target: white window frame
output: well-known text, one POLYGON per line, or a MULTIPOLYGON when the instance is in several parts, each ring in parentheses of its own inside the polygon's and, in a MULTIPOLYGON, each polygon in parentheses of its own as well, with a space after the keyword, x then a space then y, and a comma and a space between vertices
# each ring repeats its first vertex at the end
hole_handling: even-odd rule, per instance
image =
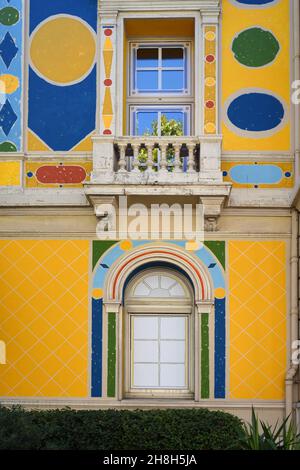
POLYGON ((166 39, 158 38, 156 39, 130 40, 129 43, 127 61, 128 61, 127 74, 127 104, 126 108, 127 130, 127 134, 132 135, 132 130, 133 126, 131 108, 134 106, 145 107, 150 105, 164 108, 168 108, 172 106, 176 108, 183 107, 189 108, 189 113, 187 127, 188 130, 186 135, 192 135, 196 125, 196 116, 194 111, 196 95, 195 90, 195 85, 198 74, 195 69, 194 62, 194 41, 189 39, 175 38, 166 39), (142 45, 150 47, 185 47, 187 51, 187 93, 165 92, 160 92, 132 93, 131 87, 134 70, 134 63, 133 50, 142 45))
POLYGON ((191 113, 192 115, 191 105, 184 105, 180 104, 176 105, 169 105, 165 104, 153 106, 149 105, 140 105, 130 105, 129 109, 130 117, 129 121, 130 127, 130 135, 136 135, 136 124, 134 121, 134 114, 140 110, 144 109, 156 111, 159 113, 164 110, 181 109, 183 113, 186 113, 186 133, 183 128, 183 135, 190 136, 191 132, 191 113))
POLYGON ((125 348, 124 352, 125 356, 124 367, 124 387, 123 394, 125 398, 165 398, 194 399, 194 383, 195 379, 194 375, 195 345, 195 317, 193 295, 191 287, 185 278, 175 271, 166 268, 164 269, 147 269, 134 278, 129 284, 126 289, 124 313, 124 330, 125 340, 124 344, 125 348), (133 354, 132 343, 133 341, 131 324, 133 316, 144 316, 149 315, 165 317, 170 315, 176 317, 186 317, 188 326, 186 339, 187 359, 186 371, 187 379, 186 387, 176 387, 172 388, 168 387, 151 388, 133 387, 132 382, 133 354), (162 298, 134 298, 129 295, 134 291, 136 285, 145 277, 151 273, 156 274, 166 274, 180 282, 187 295, 185 298, 174 298, 170 297, 162 298))
POLYGON ((190 314, 140 314, 136 313, 134 314, 130 314, 130 350, 131 354, 130 367, 130 390, 135 391, 142 390, 153 393, 164 390, 178 390, 189 391, 189 382, 190 370, 189 366, 190 348, 189 334, 190 326, 190 314), (184 364, 185 374, 185 385, 181 386, 175 386, 171 388, 160 384, 157 386, 146 388, 142 386, 135 385, 134 380, 134 366, 138 363, 134 361, 134 345, 135 341, 146 341, 144 340, 137 340, 134 336, 134 319, 144 317, 148 317, 150 316, 158 319, 158 337, 154 341, 158 341, 158 350, 159 350, 157 362, 150 363, 152 364, 157 364, 158 370, 158 382, 160 382, 160 371, 161 365, 166 364, 161 359, 160 352, 160 348, 162 341, 185 341, 185 359, 183 363, 171 363, 174 364, 184 364), (166 317, 175 318, 185 318, 185 336, 184 340, 175 339, 173 340, 162 340, 160 336, 160 329, 161 319, 166 317))
POLYGON ((175 96, 191 96, 192 84, 192 71, 194 70, 192 66, 191 56, 192 42, 190 41, 179 41, 174 40, 172 41, 155 41, 131 42, 129 43, 130 59, 130 71, 128 79, 128 83, 129 87, 128 94, 129 97, 138 96, 162 96, 166 97, 175 96), (180 67, 162 67, 162 50, 165 48, 179 48, 184 50, 184 65, 183 70, 185 73, 186 87, 181 91, 174 90, 168 91, 162 90, 162 70, 178 70, 180 67), (149 48, 158 49, 158 67, 153 67, 145 68, 145 70, 158 70, 158 81, 159 89, 156 91, 140 91, 133 86, 137 83, 137 69, 135 66, 137 54, 137 49, 145 49, 149 48))

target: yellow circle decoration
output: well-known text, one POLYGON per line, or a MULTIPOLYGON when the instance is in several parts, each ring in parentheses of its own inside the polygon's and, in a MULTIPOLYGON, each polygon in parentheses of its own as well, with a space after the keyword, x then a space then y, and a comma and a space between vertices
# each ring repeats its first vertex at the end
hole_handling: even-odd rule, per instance
POLYGON ((90 26, 85 22, 79 18, 73 16, 63 15, 60 15, 48 18, 45 22, 41 23, 32 34, 30 46, 30 56, 31 66, 37 74, 50 83, 62 86, 78 83, 88 76, 94 66, 96 51, 96 45, 95 34, 90 26))
POLYGON ((4 75, 0 75, 0 93, 7 94, 11 94, 15 92, 19 87, 19 80, 16 76, 8 74, 2 74, 4 75))
POLYGON ((225 289, 220 287, 221 288, 216 288, 214 292, 215 297, 219 299, 223 299, 226 295, 226 293, 225 289))
POLYGON ((210 123, 210 122, 206 124, 205 127, 205 131, 208 133, 214 133, 216 129, 216 127, 214 123, 210 123))
POLYGON ((97 300, 102 298, 103 296, 103 289, 99 288, 94 288, 92 292, 92 297, 97 300))
POLYGON ((208 31, 205 35, 205 39, 209 41, 211 41, 215 40, 216 35, 215 34, 213 31, 208 31))
POLYGON ((208 86, 214 86, 216 83, 216 81, 214 77, 207 77, 205 80, 205 85, 208 86))
POLYGON ((120 248, 125 251, 127 251, 131 249, 132 247, 132 242, 128 240, 125 240, 120 243, 120 248))

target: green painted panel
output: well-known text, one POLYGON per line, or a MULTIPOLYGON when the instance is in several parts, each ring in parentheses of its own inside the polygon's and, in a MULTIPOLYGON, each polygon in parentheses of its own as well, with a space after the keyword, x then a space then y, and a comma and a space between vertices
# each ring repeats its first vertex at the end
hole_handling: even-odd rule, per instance
POLYGON ((209 397, 209 328, 208 324, 209 318, 209 314, 204 312, 201 316, 201 398, 205 399, 209 397))
POLYGON ((232 50, 237 61, 242 64, 249 67, 262 67, 272 62, 276 57, 280 48, 279 43, 275 37, 270 31, 264 30, 258 27, 253 27, 239 33, 237 37, 234 40, 232 46, 232 50))
POLYGON ((115 397, 116 389, 116 313, 108 313, 108 350, 107 373, 107 397, 115 397))
POLYGON ((225 270, 225 241, 205 241, 204 243, 213 253, 217 258, 225 270))
POLYGON ((92 252, 93 270, 101 257, 109 248, 119 242, 115 241, 105 240, 96 240, 94 241, 93 242, 93 254, 92 252))

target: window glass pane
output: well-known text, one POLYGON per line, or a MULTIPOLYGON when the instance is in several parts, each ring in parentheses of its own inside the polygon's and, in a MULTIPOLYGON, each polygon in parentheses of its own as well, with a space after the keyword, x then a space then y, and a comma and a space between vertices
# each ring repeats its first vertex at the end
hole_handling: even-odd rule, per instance
POLYGON ((140 91, 154 91, 158 89, 158 72, 156 71, 138 71, 137 74, 137 86, 136 88, 140 91))
POLYGON ((158 113, 154 111, 153 112, 149 111, 138 111, 136 114, 136 129, 135 134, 140 136, 147 135, 153 135, 153 124, 154 122, 158 123, 158 113))
POLYGON ((168 318, 166 317, 162 317, 161 320, 161 339, 185 339, 185 325, 186 319, 183 317, 172 317, 168 318))
POLYGON ((165 289, 169 289, 170 287, 176 283, 177 285, 177 281, 173 278, 165 276, 161 276, 161 287, 165 289))
POLYGON ((163 48, 162 53, 162 66, 165 67, 184 67, 184 52, 182 48, 163 48))
POLYGON ((185 386, 185 364, 161 364, 160 369, 160 385, 163 387, 181 387, 185 386))
POLYGON ((184 72, 182 71, 176 71, 178 70, 171 71, 163 70, 162 73, 162 90, 166 91, 171 90, 183 90, 184 88, 184 72))
POLYGON ((170 294, 170 296, 175 297, 184 297, 185 295, 184 290, 181 285, 177 283, 178 284, 174 284, 169 290, 170 294))
POLYGON ((161 341, 160 346, 160 358, 161 362, 176 363, 184 363, 185 361, 185 341, 161 341))
POLYGON ((144 280, 145 283, 150 286, 151 289, 154 289, 159 287, 159 277, 157 276, 147 276, 144 280))
MULTIPOLYGON (((184 133, 184 114, 183 112, 179 112, 175 110, 173 111, 166 111, 162 110, 161 118, 162 122, 162 125, 166 121, 171 121, 173 120, 181 124, 181 130, 180 128, 181 134, 179 133, 176 135, 183 135, 184 133)), ((168 135, 167 131, 166 133, 163 125, 162 126, 162 130, 161 135, 168 135)))
POLYGON ((149 287, 143 282, 141 282, 136 288, 134 292, 134 295, 137 296, 141 296, 146 297, 144 296, 149 296, 151 291, 149 287))
POLYGON ((156 364, 135 364, 134 367, 134 386, 141 387, 156 387, 159 385, 158 382, 158 365, 156 364))
POLYGON ((158 49, 156 48, 141 48, 137 50, 137 66, 138 68, 149 67, 158 67, 158 49))
MULTIPOLYGON (((156 341, 145 341, 141 340, 139 341, 135 341, 134 344, 134 362, 158 362, 158 342, 156 341)), ((176 361, 179 362, 181 361, 176 361)))
POLYGON ((134 339, 157 339, 158 337, 158 318, 156 317, 135 317, 134 320, 134 339))

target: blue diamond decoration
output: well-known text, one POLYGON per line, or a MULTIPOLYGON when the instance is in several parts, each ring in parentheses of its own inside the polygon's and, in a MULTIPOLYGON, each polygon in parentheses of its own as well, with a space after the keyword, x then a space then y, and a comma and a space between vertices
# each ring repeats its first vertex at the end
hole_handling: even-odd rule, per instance
POLYGON ((0 113, 0 128, 2 128, 6 136, 8 135, 11 129, 17 120, 17 116, 14 111, 9 101, 7 99, 5 103, 2 107, 0 113))
POLYGON ((212 263, 207 267, 210 268, 214 268, 216 265, 216 263, 212 263))
POLYGON ((99 265, 105 269, 109 269, 109 266, 105 264, 101 264, 99 265))
POLYGON ((8 69, 12 61, 16 55, 18 51, 18 48, 15 43, 13 38, 12 37, 8 31, 3 39, 0 44, 0 55, 5 64, 8 69))

